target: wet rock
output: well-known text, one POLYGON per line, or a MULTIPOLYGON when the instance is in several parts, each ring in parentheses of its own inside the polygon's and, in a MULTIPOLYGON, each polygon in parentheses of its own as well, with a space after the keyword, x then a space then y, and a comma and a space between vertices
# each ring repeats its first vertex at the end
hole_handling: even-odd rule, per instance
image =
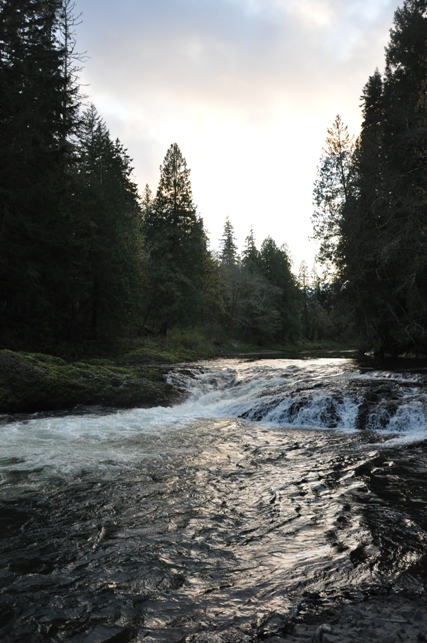
POLYGON ((287 623, 283 617, 278 614, 275 614, 269 618, 265 621, 260 629, 260 633, 263 638, 270 637, 277 637, 282 635, 286 633, 287 623))
POLYGON ((212 633, 206 633, 204 632, 202 633, 195 634, 185 638, 185 643, 224 643, 224 642, 220 635, 212 633))
POLYGON ((427 614, 420 611, 421 610, 416 610, 413 614, 412 619, 414 622, 419 623, 426 622, 427 620, 427 614))
POLYGON ((314 635, 312 639, 313 643, 323 643, 324 639, 324 634, 327 633, 332 633, 332 627, 328 624, 321 624, 316 630, 314 635))
POLYGON ((136 631, 130 628, 110 627, 99 625, 89 634, 82 640, 82 643, 129 643, 136 637, 136 631))

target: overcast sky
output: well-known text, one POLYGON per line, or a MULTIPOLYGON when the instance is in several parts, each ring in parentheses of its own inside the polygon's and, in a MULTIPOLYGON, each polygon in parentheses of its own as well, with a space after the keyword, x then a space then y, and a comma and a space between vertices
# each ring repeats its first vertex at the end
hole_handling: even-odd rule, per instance
POLYGON ((76 13, 82 13, 82 24, 77 28, 78 49, 89 54, 81 77, 89 100, 94 103, 114 138, 118 137, 134 159, 135 177, 141 191, 147 182, 155 193, 159 177, 159 167, 170 144, 177 142, 190 168, 194 199, 210 234, 211 248, 217 248, 226 216, 231 220, 241 247, 252 224, 258 244, 269 234, 279 244, 288 243, 296 272, 303 258, 311 265, 316 248, 308 239, 311 233, 312 188, 327 129, 338 112, 355 135, 360 127, 360 95, 364 85, 377 66, 383 70, 385 46, 398 0, 76 0, 76 13))

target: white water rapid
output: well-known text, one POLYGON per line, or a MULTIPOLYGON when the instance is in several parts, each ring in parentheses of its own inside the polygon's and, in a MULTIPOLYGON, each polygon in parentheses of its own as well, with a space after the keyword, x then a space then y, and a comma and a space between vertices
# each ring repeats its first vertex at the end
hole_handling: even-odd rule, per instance
POLYGON ((352 610, 373 601, 387 623, 399 608, 399 637, 406 617, 410 621, 403 641, 424 640, 424 624, 414 606, 424 606, 427 592, 427 373, 423 364, 393 366, 351 359, 308 359, 220 360, 172 368, 169 381, 186 392, 185 402, 174 407, 113 411, 106 409, 77 409, 68 413, 3 418, 0 428, 0 642, 5 643, 262 643, 313 641, 320 624, 347 618, 336 643, 352 640, 378 641, 375 617, 367 616, 372 628, 357 632, 352 610))
POLYGON ((43 416, 39 414, 5 423, 0 432, 0 484, 19 477, 29 483, 46 476, 71 474, 81 470, 131 466, 145 451, 155 457, 157 448, 161 454, 167 445, 158 440, 161 436, 206 419, 225 418, 241 418, 283 428, 333 429, 344 431, 363 429, 385 432, 396 442, 420 441, 427 437, 427 394, 425 374, 379 370, 360 366, 354 359, 303 359, 281 359, 261 361, 222 360, 172 370, 169 380, 188 391, 188 399, 180 405, 168 408, 137 409, 106 413, 101 411, 57 416, 43 416))

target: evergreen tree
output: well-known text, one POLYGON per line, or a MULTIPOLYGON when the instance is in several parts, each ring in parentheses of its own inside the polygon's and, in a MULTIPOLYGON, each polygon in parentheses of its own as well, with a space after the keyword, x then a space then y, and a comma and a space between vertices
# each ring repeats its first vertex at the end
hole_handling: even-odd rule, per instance
POLYGON ((294 277, 291 271, 291 263, 288 250, 284 245, 280 249, 271 237, 267 237, 262 243, 260 251, 260 259, 261 273, 271 285, 277 288, 278 295, 275 303, 280 319, 280 339, 284 340, 288 337, 296 336, 299 332, 298 312, 299 304, 299 294, 294 277))
MULTIPOLYGON (((350 190, 342 200, 344 181, 338 182, 342 197, 338 200, 337 217, 314 217, 315 233, 322 243, 323 256, 334 260, 340 285, 339 290, 354 311, 360 328, 379 352, 397 353, 410 348, 427 352, 427 267, 425 210, 427 205, 427 117, 426 107, 427 61, 425 46, 427 39, 427 2, 423 0, 406 0, 396 12, 386 53, 386 69, 384 78, 376 71, 365 87, 363 94, 363 121, 361 134, 351 161, 347 164, 350 190), (333 234, 332 250, 329 254, 331 230, 333 234)), ((319 182, 315 188, 315 195, 329 195, 319 182)))
POLYGON ((160 181, 152 207, 145 215, 143 222, 143 231, 149 258, 148 265, 149 287, 145 318, 145 323, 154 323, 164 335, 172 325, 196 323, 200 319, 202 302, 203 277, 207 255, 207 241, 202 220, 196 213, 187 164, 177 144, 172 144, 167 153, 160 169, 160 181))
POLYGON ((340 265, 340 249, 341 223, 344 209, 349 203, 352 193, 352 162, 354 147, 353 141, 339 114, 333 124, 327 131, 326 145, 323 151, 318 170, 318 177, 314 185, 313 199, 315 208, 312 218, 314 238, 320 241, 319 261, 330 267, 340 265))
POLYGON ((72 163, 72 150, 68 142, 74 130, 78 105, 76 84, 65 72, 65 62, 68 52, 58 38, 59 0, 1 0, 0 5, 0 162, 2 174, 0 193, 0 324, 5 334, 4 341, 19 341, 29 345, 63 335, 65 319, 69 313, 69 297, 74 286, 68 268, 74 249, 73 226, 68 210, 70 195, 70 167, 72 163))
POLYGON ((260 255, 258 250, 256 247, 255 238, 254 234, 253 227, 251 227, 249 235, 245 238, 245 246, 242 253, 242 265, 251 273, 256 273, 260 271, 260 255))
POLYGON ((141 210, 136 186, 131 179, 132 168, 126 151, 118 140, 112 141, 106 126, 92 105, 83 115, 79 143, 78 182, 80 197, 79 210, 81 214, 80 225, 76 232, 79 244, 80 276, 81 290, 78 308, 85 333, 95 339, 113 334, 125 323, 136 319, 141 305, 142 267, 141 210))
POLYGON ((298 276, 298 285, 301 293, 302 309, 301 313, 302 331, 304 338, 311 338, 310 327, 310 282, 309 278, 308 267, 305 261, 302 261, 300 265, 298 276))
POLYGON ((237 261, 237 247, 234 233, 234 229, 228 216, 224 225, 224 229, 222 237, 220 243, 220 257, 221 261, 227 268, 231 268, 236 265, 237 261))
POLYGON ((141 202, 142 215, 143 219, 144 219, 150 216, 151 210, 153 206, 153 195, 151 190, 148 184, 146 184, 142 195, 141 202))
POLYGON ((377 69, 365 85, 362 95, 362 106, 363 120, 361 133, 357 142, 354 156, 355 186, 354 198, 344 211, 341 226, 341 240, 342 262, 340 279, 345 288, 342 292, 349 308, 353 310, 360 329, 364 334, 369 334, 369 329, 366 324, 368 318, 377 317, 381 302, 387 299, 387 282, 383 277, 380 265, 384 244, 389 196, 389 192, 383 142, 384 126, 384 111, 383 80, 377 69))

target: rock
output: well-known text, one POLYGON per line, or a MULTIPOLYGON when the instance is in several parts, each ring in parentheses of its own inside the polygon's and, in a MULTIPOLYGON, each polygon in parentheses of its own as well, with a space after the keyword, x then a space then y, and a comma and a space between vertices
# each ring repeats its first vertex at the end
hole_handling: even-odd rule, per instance
POLYGON ((82 643, 129 643, 135 636, 136 632, 130 628, 110 627, 99 625, 89 634, 83 639, 82 643))
POLYGON ((287 624, 283 617, 278 614, 274 614, 264 623, 261 629, 262 636, 269 638, 280 637, 280 635, 285 633, 287 624))
POLYGON ((321 624, 316 630, 314 635, 312 639, 313 643, 322 643, 324 639, 323 637, 324 633, 332 633, 333 631, 332 627, 328 624, 321 624))
POLYGON ((154 367, 118 366, 105 360, 100 364, 93 364, 90 360, 83 362, 67 363, 62 359, 46 355, 26 353, 17 353, 7 350, 0 350, 0 414, 21 413, 31 413, 39 411, 61 411, 99 405, 107 407, 128 408, 140 406, 167 406, 178 401, 182 396, 182 391, 167 383, 164 369, 154 367))

